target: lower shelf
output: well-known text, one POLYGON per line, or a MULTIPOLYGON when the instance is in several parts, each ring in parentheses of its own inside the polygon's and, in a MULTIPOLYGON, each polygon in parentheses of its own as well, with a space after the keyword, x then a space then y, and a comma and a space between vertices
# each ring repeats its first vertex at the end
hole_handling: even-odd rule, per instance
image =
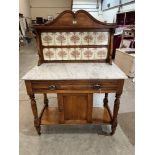
MULTIPOLYGON (((56 124, 60 124, 59 121, 60 112, 59 111, 57 107, 46 107, 44 110, 42 115, 40 124, 43 125, 49 125, 56 124)), ((92 114, 92 122, 93 124, 104 123, 111 123, 111 116, 109 112, 106 108, 98 107, 93 107, 92 114)), ((65 121, 65 124, 90 124, 85 120, 67 120, 69 121, 65 121)))

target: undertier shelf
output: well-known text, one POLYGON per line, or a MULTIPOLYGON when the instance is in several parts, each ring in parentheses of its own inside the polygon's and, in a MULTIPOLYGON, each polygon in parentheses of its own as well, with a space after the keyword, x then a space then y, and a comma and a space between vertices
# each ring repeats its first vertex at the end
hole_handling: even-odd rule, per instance
MULTIPOLYGON (((43 111, 42 115, 40 122, 41 125, 47 125, 62 124, 61 122, 60 124, 60 114, 61 114, 58 109, 58 107, 45 107, 44 111, 43 111)), ((112 117, 110 113, 107 108, 97 107, 93 107, 92 112, 92 124, 97 124, 106 123, 110 124, 111 123, 112 117)), ((63 124, 90 124, 86 121, 88 120, 65 120, 65 123, 63 124)))

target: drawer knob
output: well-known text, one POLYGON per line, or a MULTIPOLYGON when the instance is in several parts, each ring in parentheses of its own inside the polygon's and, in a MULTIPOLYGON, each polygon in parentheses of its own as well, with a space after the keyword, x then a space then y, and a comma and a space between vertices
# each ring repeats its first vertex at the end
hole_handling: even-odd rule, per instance
POLYGON ((92 87, 95 89, 101 89, 103 87, 99 84, 96 84, 92 87))
POLYGON ((55 90, 56 88, 56 86, 55 85, 51 85, 47 88, 49 88, 49 90, 55 90))

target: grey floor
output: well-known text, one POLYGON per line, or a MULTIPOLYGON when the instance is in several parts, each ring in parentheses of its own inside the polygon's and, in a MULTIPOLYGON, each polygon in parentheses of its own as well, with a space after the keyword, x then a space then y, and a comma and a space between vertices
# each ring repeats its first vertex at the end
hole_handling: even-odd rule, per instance
MULTIPOLYGON (((104 155, 102 154, 111 155, 134 155, 135 136, 134 132, 135 128, 135 121, 134 84, 131 79, 125 81, 124 91, 121 98, 121 103, 118 118, 118 126, 116 132, 114 136, 106 136, 98 134, 101 130, 101 126, 88 125, 82 126, 63 126, 42 126, 42 135, 38 136, 33 126, 33 117, 28 97, 26 91, 24 83, 21 79, 24 74, 37 64, 38 57, 36 50, 35 45, 33 42, 29 45, 24 46, 20 50, 20 75, 19 73, 20 79, 19 83, 20 87, 20 94, 19 98, 20 102, 20 123, 19 121, 20 129, 20 155, 74 155, 104 155)), ((102 106, 102 100, 104 96, 103 94, 94 94, 94 106, 102 106)), ((48 95, 51 106, 57 106, 56 94, 48 95)), ((39 111, 42 104, 42 95, 36 95, 36 99, 39 111)), ((113 107, 114 94, 110 94, 109 99, 110 107, 113 107)))

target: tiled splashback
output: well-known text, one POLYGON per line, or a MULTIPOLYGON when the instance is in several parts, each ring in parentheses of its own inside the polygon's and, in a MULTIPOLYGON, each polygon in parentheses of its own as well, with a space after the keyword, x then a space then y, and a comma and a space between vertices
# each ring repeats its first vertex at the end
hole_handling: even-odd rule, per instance
POLYGON ((46 46, 59 45, 108 45, 108 36, 109 36, 108 32, 54 32, 43 32, 41 35, 42 45, 46 46))
POLYGON ((48 46, 58 46, 67 45, 65 46, 76 45, 108 45, 108 32, 54 32, 43 32, 41 35, 42 44, 43 46, 47 46, 46 48, 43 48, 43 52, 44 60, 95 60, 106 59, 108 51, 106 47, 90 48, 81 48, 83 47, 75 48, 70 47, 66 48, 59 48, 61 47, 55 48, 48 48, 48 46))
POLYGON ((107 48, 44 48, 43 50, 44 60, 93 60, 106 59, 107 55, 107 48))

